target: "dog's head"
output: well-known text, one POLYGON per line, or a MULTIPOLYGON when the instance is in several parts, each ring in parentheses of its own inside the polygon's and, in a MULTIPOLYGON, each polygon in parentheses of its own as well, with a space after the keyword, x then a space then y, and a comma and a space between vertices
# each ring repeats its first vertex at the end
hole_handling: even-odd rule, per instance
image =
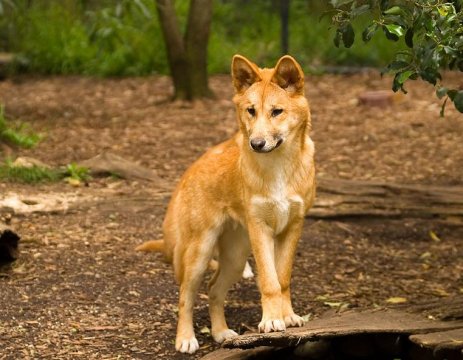
POLYGON ((252 150, 261 153, 268 153, 280 147, 284 147, 286 142, 292 141, 297 134, 306 129, 309 125, 309 109, 307 101, 304 95, 304 75, 302 69, 295 59, 288 55, 281 57, 274 69, 261 69, 243 56, 235 55, 232 62, 232 75, 235 91, 234 102, 236 106, 240 129, 252 150))

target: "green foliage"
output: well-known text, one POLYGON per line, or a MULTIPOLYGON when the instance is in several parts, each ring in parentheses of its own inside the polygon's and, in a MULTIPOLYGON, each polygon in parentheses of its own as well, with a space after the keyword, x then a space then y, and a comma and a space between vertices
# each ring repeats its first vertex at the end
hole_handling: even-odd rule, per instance
POLYGON ((129 0, 120 1, 114 6, 87 12, 87 21, 89 25, 89 42, 98 49, 88 72, 103 75, 139 75, 152 73, 156 70, 163 72, 167 71, 166 56, 162 36, 156 16, 155 1, 129 0))
POLYGON ((394 59, 390 62, 384 71, 394 75, 392 88, 395 92, 399 90, 406 92, 404 85, 407 80, 415 80, 419 78, 428 82, 436 87, 436 93, 439 98, 446 97, 442 107, 442 116, 448 99, 452 101, 458 111, 463 112, 463 91, 456 89, 448 89, 441 84, 441 70, 446 69, 463 71, 463 23, 462 0, 417 0, 413 1, 401 0, 392 1, 383 0, 356 1, 352 0, 331 0, 331 4, 335 7, 336 11, 333 17, 333 21, 337 27, 336 35, 334 41, 337 47, 342 43, 346 47, 350 47, 354 41, 355 33, 345 37, 343 30, 351 26, 351 22, 366 12, 374 14, 362 32, 362 39, 366 42, 370 41, 375 33, 381 31, 389 41, 397 41, 402 40, 405 48, 396 52, 394 59))
POLYGON ((41 140, 41 136, 32 132, 28 130, 24 124, 20 124, 14 128, 9 124, 6 118, 4 113, 4 109, 3 105, 0 105, 0 141, 11 143, 11 144, 26 148, 32 148, 41 140))
POLYGON ((5 181, 13 182, 30 183, 34 183, 59 181, 62 177, 61 172, 57 170, 45 168, 46 167, 34 166, 30 167, 14 166, 11 160, 7 159, 3 164, 0 164, 0 180, 5 181))
POLYGON ((81 22, 78 16, 58 3, 53 3, 47 6, 40 2, 35 3, 27 8, 25 4, 18 6, 13 18, 14 30, 11 50, 20 54, 21 65, 34 72, 53 74, 64 74, 84 72, 85 66, 95 58, 97 50, 95 46, 88 42, 88 38, 85 26, 81 22))
POLYGON ((6 159, 4 163, 0 165, 0 180, 3 181, 27 183, 55 182, 63 179, 71 183, 85 182, 91 179, 88 168, 79 166, 74 163, 69 164, 63 168, 54 169, 35 165, 30 167, 14 165, 11 159, 6 159))
POLYGON ((71 163, 66 166, 65 172, 64 170, 63 175, 63 176, 74 180, 83 181, 83 182, 88 181, 91 177, 89 173, 89 169, 85 167, 80 166, 75 163, 71 163))
MULTIPOLYGON (((17 70, 51 74, 81 74, 107 76, 129 76, 156 73, 168 74, 166 54, 154 0, 83 1, 73 0, 53 1, 1 0, 11 2, 14 6, 4 6, 8 13, 0 14, 0 47, 2 47, 1 37, 7 37, 4 42, 10 51, 17 53, 20 66, 17 70)), ((247 56, 259 63, 271 65, 280 55, 280 23, 278 8, 273 0, 252 1, 244 0, 228 1, 214 1, 214 12, 209 47, 208 68, 211 73, 229 73, 231 56, 237 53, 247 56)), ((292 0, 290 12, 290 51, 308 70, 320 64, 341 65, 380 65, 391 58, 391 51, 386 40, 379 38, 372 40, 373 44, 368 47, 353 45, 349 50, 333 47, 326 39, 334 35, 335 29, 330 29, 331 23, 329 19, 320 17, 328 8, 324 3, 305 0, 292 0)), ((181 27, 185 26, 187 19, 189 0, 176 0, 175 4, 181 27)), ((352 25, 354 32, 358 32, 368 18, 352 25)), ((350 32, 345 33, 348 40, 350 32)))
MULTIPOLYGON (((230 69, 230 59, 234 54, 239 53, 248 57, 258 63, 272 65, 281 56, 280 47, 280 23, 278 9, 273 1, 238 1, 215 2, 214 12, 209 50, 209 69, 211 73, 228 73, 230 69)), ((292 0, 290 11, 290 53, 298 59, 304 66, 306 71, 317 70, 317 66, 322 65, 375 66, 381 66, 391 59, 394 53, 386 39, 376 38, 367 47, 354 43, 350 49, 334 47, 331 42, 325 40, 334 37, 336 29, 332 28, 331 20, 324 15, 330 8, 322 2, 315 2, 304 0, 292 0)), ((355 32, 360 31, 369 19, 362 19, 352 25, 355 32)))
POLYGON ((215 5, 208 51, 209 55, 209 72, 214 73, 228 73, 230 70, 231 59, 233 55, 238 53, 248 57, 258 63, 272 63, 278 58, 280 46, 279 39, 279 17, 275 10, 271 8, 271 3, 266 1, 250 2, 239 1, 239 3, 227 2, 221 4, 217 2, 215 5), (249 14, 253 14, 252 21, 252 26, 249 22, 249 14), (276 23, 278 26, 269 26, 276 23))
MULTIPOLYGON (((9 28, 11 50, 19 55, 18 60, 21 70, 49 74, 82 74, 108 76, 117 75, 146 75, 155 71, 166 72, 167 68, 163 41, 156 18, 154 1, 143 0, 123 0, 116 3, 110 2, 105 6, 92 10, 85 10, 79 1, 65 1, 61 2, 45 1, 28 3, 17 0, 15 9, 10 11, 8 26, 3 26, 3 33, 9 28)), ((2 30, 0 21, 0 34, 2 30)))

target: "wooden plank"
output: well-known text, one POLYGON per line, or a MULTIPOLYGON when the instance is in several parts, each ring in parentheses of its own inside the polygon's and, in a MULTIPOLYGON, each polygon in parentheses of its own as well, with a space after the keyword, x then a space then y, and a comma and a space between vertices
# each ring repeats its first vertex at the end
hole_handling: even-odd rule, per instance
POLYGON ((257 357, 260 359, 264 359, 265 355, 269 354, 274 353, 275 349, 276 348, 263 346, 257 348, 242 350, 244 349, 220 349, 208 354, 200 359, 203 360, 244 360, 253 359, 257 357))
POLYGON ((413 335, 409 337, 410 340, 418 345, 430 348, 443 347, 450 349, 463 349, 463 329, 456 329, 453 330, 423 334, 413 335))
POLYGON ((223 346, 227 348, 250 348, 260 346, 276 346, 280 347, 295 346, 309 340, 316 340, 324 338, 333 338, 351 335, 384 334, 416 334, 457 329, 463 328, 463 322, 448 322, 429 320, 419 316, 399 311, 385 310, 380 311, 356 312, 348 312, 327 318, 316 319, 308 323, 303 327, 299 328, 292 328, 288 329, 284 332, 278 332, 263 334, 247 334, 227 340, 223 346))

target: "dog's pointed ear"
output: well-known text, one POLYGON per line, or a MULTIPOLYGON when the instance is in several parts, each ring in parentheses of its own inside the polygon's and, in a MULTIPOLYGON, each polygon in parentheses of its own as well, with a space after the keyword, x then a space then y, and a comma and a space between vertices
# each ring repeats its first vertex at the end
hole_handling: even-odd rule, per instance
POLYGON ((244 57, 240 55, 234 55, 232 62, 232 67, 231 69, 234 88, 236 93, 242 93, 254 83, 262 80, 261 76, 260 76, 258 67, 253 63, 244 57))
POLYGON ((272 81, 279 86, 290 93, 304 95, 304 74, 301 67, 294 58, 288 55, 284 55, 286 56, 281 57, 274 69, 274 73, 272 77, 272 81))

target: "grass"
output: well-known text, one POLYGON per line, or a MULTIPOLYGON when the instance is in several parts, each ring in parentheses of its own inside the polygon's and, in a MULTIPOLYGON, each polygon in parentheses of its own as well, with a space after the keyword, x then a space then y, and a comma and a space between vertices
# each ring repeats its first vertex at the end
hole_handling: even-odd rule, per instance
POLYGON ((64 178, 71 179, 77 181, 86 181, 91 179, 88 168, 80 166, 75 163, 70 163, 72 164, 68 164, 65 168, 65 170, 63 173, 64 178))
POLYGON ((58 181, 62 179, 62 172, 55 169, 51 169, 43 167, 38 166, 26 167, 18 166, 14 166, 12 161, 7 159, 3 164, 0 164, 0 180, 10 182, 30 183, 53 182, 58 181))
POLYGON ((49 182, 55 182, 65 180, 70 183, 78 185, 80 182, 84 182, 90 180, 89 170, 76 164, 72 163, 63 168, 49 168, 35 165, 30 167, 22 166, 16 166, 11 159, 6 159, 4 163, 0 165, 0 181, 9 182, 29 183, 29 184, 49 182))
POLYGON ((19 124, 18 126, 14 127, 8 122, 5 116, 4 110, 4 106, 0 104, 0 140, 20 147, 27 148, 31 148, 35 146, 42 138, 41 136, 32 132, 28 130, 25 124, 19 124))
MULTIPOLYGON (((150 0, 129 0, 92 2, 92 8, 85 8, 82 1, 77 0, 28 2, 24 0, 16 0, 17 7, 0 18, 0 31, 9 50, 19 54, 20 64, 19 70, 48 74, 82 74, 104 76, 129 76, 157 73, 168 74, 166 54, 154 1, 150 0)), ((215 1, 209 48, 208 64, 210 73, 229 73, 231 56, 238 52, 260 63, 271 67, 280 55, 280 23, 277 10, 272 1, 215 1)), ((330 28, 330 18, 321 16, 328 8, 324 2, 308 2, 304 0, 293 0, 291 4, 290 23, 290 52, 308 69, 320 64, 384 66, 396 50, 393 44, 380 36, 367 45, 358 39, 351 49, 336 49, 332 41, 334 30, 330 28)), ((180 23, 184 29, 186 22, 189 0, 176 0, 176 5, 180 23)), ((357 37, 360 37, 362 22, 356 26, 357 37)))

